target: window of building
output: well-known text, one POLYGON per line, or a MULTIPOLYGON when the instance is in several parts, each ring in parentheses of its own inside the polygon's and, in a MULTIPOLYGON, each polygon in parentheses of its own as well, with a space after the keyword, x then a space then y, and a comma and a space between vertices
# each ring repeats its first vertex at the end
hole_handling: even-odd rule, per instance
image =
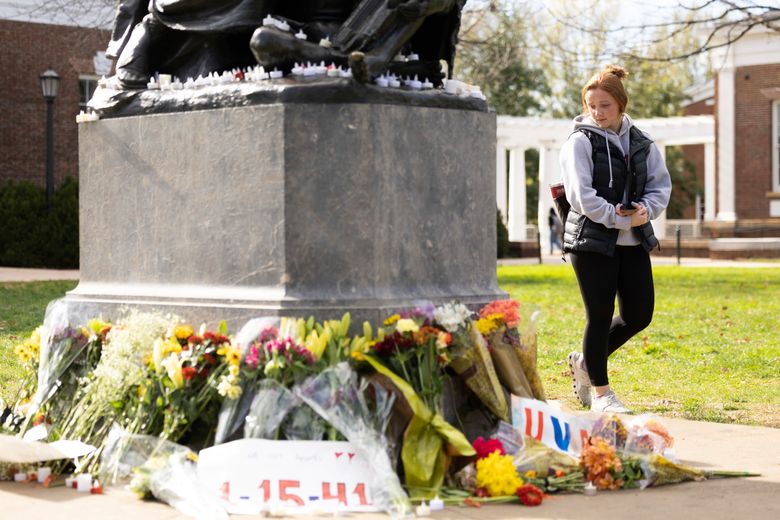
POLYGON ((772 141, 773 149, 772 154, 773 158, 772 163, 772 192, 780 192, 780 100, 775 100, 772 104, 772 141))
POLYGON ((98 77, 94 76, 80 76, 79 81, 79 93, 80 91, 79 108, 80 111, 86 111, 88 102, 91 98, 94 92, 97 87, 98 77))

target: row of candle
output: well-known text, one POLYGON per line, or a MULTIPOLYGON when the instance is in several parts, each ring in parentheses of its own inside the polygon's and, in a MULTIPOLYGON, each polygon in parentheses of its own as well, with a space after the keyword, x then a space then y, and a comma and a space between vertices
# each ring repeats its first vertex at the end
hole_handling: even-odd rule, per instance
POLYGON ((82 110, 76 117, 76 122, 79 123, 90 122, 99 120, 98 114, 91 112, 85 112, 82 110))
MULTIPOLYGON (((102 493, 102 487, 97 479, 93 480, 92 475, 88 473, 83 473, 76 475, 72 475, 65 479, 65 487, 75 489, 79 492, 89 492, 93 494, 98 494, 102 493)), ((47 487, 51 484, 53 477, 50 466, 41 467, 34 471, 26 472, 18 472, 14 474, 14 481, 19 483, 36 482, 43 484, 47 487)))
POLYGON ((428 504, 423 499, 422 503, 415 508, 415 515, 418 517, 424 517, 429 516, 431 512, 444 510, 444 502, 437 495, 433 500, 432 498, 428 504))
POLYGON ((386 76, 384 74, 374 79, 377 86, 385 88, 386 87, 400 88, 402 84, 414 90, 427 90, 433 88, 433 84, 426 77, 425 81, 420 81, 416 74, 413 79, 408 77, 405 79, 400 79, 394 75, 390 74, 386 76))

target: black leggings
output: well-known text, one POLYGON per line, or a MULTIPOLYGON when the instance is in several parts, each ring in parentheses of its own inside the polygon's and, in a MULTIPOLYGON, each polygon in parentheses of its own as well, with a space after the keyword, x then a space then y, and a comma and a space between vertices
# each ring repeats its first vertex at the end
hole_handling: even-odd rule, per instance
POLYGON ((654 307, 654 290, 650 257, 642 246, 617 246, 613 257, 595 253, 582 252, 569 254, 577 278, 585 307, 587 322, 583 339, 583 352, 591 383, 595 386, 608 386, 607 361, 609 356, 632 337, 650 324, 654 307), (619 307, 619 315, 613 317, 616 294, 619 307))

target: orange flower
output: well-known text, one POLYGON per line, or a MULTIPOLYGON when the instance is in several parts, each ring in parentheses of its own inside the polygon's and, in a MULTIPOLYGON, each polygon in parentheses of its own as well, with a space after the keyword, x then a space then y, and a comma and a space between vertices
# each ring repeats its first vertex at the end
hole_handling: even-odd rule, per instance
POLYGON ((480 310, 479 314, 481 318, 486 318, 492 314, 498 314, 502 315, 503 320, 506 325, 511 328, 516 327, 520 320, 519 310, 520 304, 518 301, 511 299, 505 300, 496 300, 488 304, 480 310))

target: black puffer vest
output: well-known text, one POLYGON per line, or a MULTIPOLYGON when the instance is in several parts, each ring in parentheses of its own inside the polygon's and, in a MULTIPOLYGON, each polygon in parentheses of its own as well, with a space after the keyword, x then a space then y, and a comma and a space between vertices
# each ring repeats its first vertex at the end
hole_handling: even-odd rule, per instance
MULTIPOLYGON (((643 195, 647 179, 647 160, 652 141, 634 126, 629 129, 629 158, 628 163, 617 146, 609 146, 609 155, 607 149, 606 137, 602 134, 584 129, 579 130, 588 137, 592 145, 593 175, 593 187, 598 195, 614 205, 622 202, 627 182, 629 183, 629 201, 639 201, 643 195), (612 185, 610 186, 609 160, 612 164, 612 185)), ((594 252, 613 256, 620 230, 613 228, 608 228, 571 209, 568 214, 564 229, 564 252, 594 252)), ((641 226, 632 228, 640 243, 648 252, 658 245, 651 223, 647 223, 641 226)))

